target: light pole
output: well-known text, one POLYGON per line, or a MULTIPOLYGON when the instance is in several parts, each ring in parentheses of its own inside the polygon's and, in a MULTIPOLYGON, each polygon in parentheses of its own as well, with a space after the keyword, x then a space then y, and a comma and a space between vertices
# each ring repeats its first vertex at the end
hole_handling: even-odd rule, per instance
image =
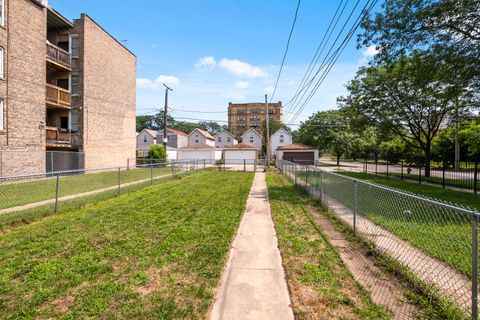
POLYGON ((163 118, 164 122, 163 139, 163 144, 165 148, 165 152, 167 149, 167 121, 168 103, 168 91, 174 91, 170 88, 164 83, 163 85, 166 89, 165 90, 165 98, 164 113, 163 118))

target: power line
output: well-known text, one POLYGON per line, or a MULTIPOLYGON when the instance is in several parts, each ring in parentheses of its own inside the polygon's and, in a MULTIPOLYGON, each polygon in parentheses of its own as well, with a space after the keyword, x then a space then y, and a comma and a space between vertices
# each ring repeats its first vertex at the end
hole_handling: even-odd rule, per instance
MULTIPOLYGON (((326 65, 326 61, 330 59, 329 57, 334 47, 340 38, 348 24, 354 13, 357 7, 361 0, 357 0, 355 4, 343 25, 335 38, 334 42, 330 46, 328 51, 324 57, 319 67, 313 77, 300 88, 297 93, 291 100, 294 99, 294 105, 290 109, 290 111, 295 112, 295 111, 305 95, 307 91, 310 87, 320 72, 324 69, 326 65)), ((325 41, 324 46, 321 50, 322 54, 328 42, 328 41, 333 33, 334 29, 332 29, 330 34, 328 37, 327 41, 325 41)), ((317 64, 321 54, 319 54, 315 62, 315 66, 317 64)))
POLYGON ((321 56, 337 25, 349 1, 350 0, 346 0, 344 5, 342 6, 343 0, 339 4, 336 10, 334 15, 331 20, 325 33, 322 38, 312 59, 294 95, 284 106, 288 106, 293 100, 293 104, 295 104, 295 101, 299 94, 299 92, 306 80, 306 79, 310 77, 319 60, 321 56), (341 9, 340 15, 339 13, 340 7, 341 9))
MULTIPOLYGON (((301 105, 299 102, 295 108, 299 107, 296 115, 292 118, 290 122, 293 123, 297 118, 300 113, 311 99, 325 79, 330 71, 333 67, 336 62, 350 40, 363 19, 368 15, 378 2, 380 0, 368 0, 361 12, 345 37, 343 41, 333 54, 333 55, 328 58, 329 61, 325 63, 323 61, 321 67, 317 72, 312 80, 319 74, 322 69, 324 70, 320 78, 315 85, 301 105)), ((307 92, 305 90, 300 101, 301 101, 307 92)), ((333 49, 333 45, 329 52, 333 49)))
POLYGON ((301 0, 298 0, 297 6, 295 12, 294 19, 291 27, 286 46, 279 71, 274 88, 273 92, 270 98, 270 102, 272 102, 277 89, 277 88, 282 71, 289 48, 291 39, 295 26, 297 19, 299 8, 300 8, 301 0))

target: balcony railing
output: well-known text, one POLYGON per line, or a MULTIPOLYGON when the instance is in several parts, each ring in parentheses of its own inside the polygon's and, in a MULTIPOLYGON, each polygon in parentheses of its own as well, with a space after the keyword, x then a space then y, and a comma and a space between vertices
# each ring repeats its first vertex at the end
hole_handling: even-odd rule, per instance
POLYGON ((59 87, 50 84, 46 84, 46 100, 47 104, 55 107, 70 108, 71 104, 71 95, 69 91, 59 87))
POLYGON ((72 135, 71 134, 67 129, 62 129, 55 127, 46 127, 46 142, 47 146, 64 147, 69 147, 71 144, 72 135))
POLYGON ((69 70, 71 70, 71 54, 68 52, 64 50, 59 47, 47 42, 46 48, 46 52, 47 58, 51 59, 54 63, 58 64, 68 69, 69 70))

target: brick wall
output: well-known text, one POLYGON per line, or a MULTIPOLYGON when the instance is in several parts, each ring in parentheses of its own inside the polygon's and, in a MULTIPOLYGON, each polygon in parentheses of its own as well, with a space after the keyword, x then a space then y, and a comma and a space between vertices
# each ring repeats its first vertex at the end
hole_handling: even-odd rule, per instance
POLYGON ((44 127, 46 110, 45 105, 46 63, 45 57, 46 47, 45 41, 46 37, 46 12, 44 8, 29 0, 6 0, 6 20, 5 27, 0 29, 0 45, 5 49, 5 79, 0 81, 0 95, 4 99, 5 111, 5 131, 0 133, 0 148, 4 153, 2 174, 7 175, 40 172, 45 171, 45 131, 44 127))
POLYGON ((127 159, 135 158, 136 148, 136 57, 127 50, 91 19, 83 13, 81 19, 75 21, 76 29, 81 32, 81 58, 83 81, 81 81, 83 106, 83 150, 85 154, 85 168, 127 165, 127 159))

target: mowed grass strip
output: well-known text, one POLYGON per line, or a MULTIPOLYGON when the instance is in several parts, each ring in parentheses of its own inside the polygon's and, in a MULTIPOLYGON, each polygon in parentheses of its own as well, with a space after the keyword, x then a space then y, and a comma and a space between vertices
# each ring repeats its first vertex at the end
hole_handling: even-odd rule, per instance
MULTIPOLYGON (((16 182, 12 179, 4 180, 2 185, 0 185, 0 209, 9 208, 56 198, 56 177, 40 178, 36 178, 31 181, 21 182, 16 182)), ((117 186, 118 182, 119 170, 109 170, 111 171, 97 172, 93 171, 85 174, 67 175, 60 175, 59 184, 59 197, 67 196, 111 187, 117 186)), ((153 177, 170 174, 171 168, 163 167, 158 168, 138 168, 127 170, 123 168, 120 172, 120 182, 121 184, 148 179, 153 175, 153 177)))
MULTIPOLYGON (((360 182, 356 185, 357 199, 356 209, 359 214, 425 252, 432 257, 444 262, 455 268, 467 276, 471 276, 471 218, 468 214, 439 206, 392 191, 374 187, 360 182)), ((344 172, 340 174, 323 173, 323 189, 325 194, 350 209, 354 210, 354 183, 347 176, 363 180, 369 174, 344 172)), ((392 187, 443 200, 451 199, 449 193, 458 193, 458 202, 471 203, 476 197, 472 194, 439 189, 431 186, 424 186, 376 177, 367 180, 378 184, 392 187), (443 199, 434 195, 443 195, 443 199)), ((321 181, 320 173, 304 172, 299 172, 300 179, 306 180, 318 188, 321 181)))
POLYGON ((87 318, 104 319, 120 318, 125 319, 172 319, 177 318, 200 319, 204 317, 211 302, 213 289, 218 283, 230 244, 241 217, 252 182, 253 173, 232 173, 200 172, 178 180, 170 181, 101 202, 80 210, 46 218, 38 222, 12 230, 0 236, 0 316, 5 319, 83 319, 87 318))
POLYGON ((310 214, 303 204, 307 203, 315 205, 309 196, 282 176, 270 172, 267 176, 267 181, 272 214, 279 242, 279 246, 287 276, 294 312, 297 319, 388 319, 389 315, 386 310, 372 303, 367 292, 357 284, 344 265, 337 253, 327 241, 319 229, 315 225, 310 214))

